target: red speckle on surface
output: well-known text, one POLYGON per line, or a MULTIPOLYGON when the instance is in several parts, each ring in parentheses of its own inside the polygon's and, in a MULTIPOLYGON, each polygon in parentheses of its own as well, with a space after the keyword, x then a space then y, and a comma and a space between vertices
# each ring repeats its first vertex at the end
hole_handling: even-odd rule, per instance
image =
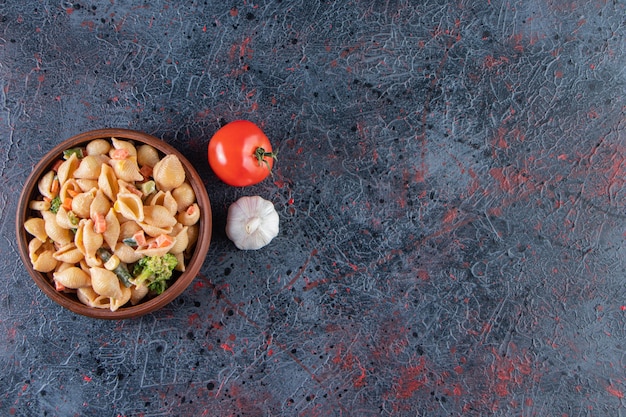
POLYGON ((498 382, 495 387, 495 391, 497 395, 501 397, 505 397, 510 394, 507 388, 507 384, 504 382, 498 382))
POLYGON ((498 128, 496 137, 494 141, 494 146, 501 149, 508 149, 509 145, 506 140, 505 136, 507 132, 507 130, 503 127, 499 127, 501 128, 498 128))
POLYGON ((622 390, 618 389, 618 388, 611 384, 612 385, 607 386, 606 389, 610 394, 620 399, 622 399, 624 398, 624 394, 622 390))
POLYGON ((501 207, 492 207, 494 208, 489 208, 487 211, 488 214, 496 217, 500 217, 503 215, 503 211, 501 207))
POLYGON ((517 169, 513 167, 493 167, 489 172, 492 178, 496 180, 501 190, 507 193, 512 193, 523 184, 527 183, 529 176, 526 170, 522 169, 517 169))
POLYGON ((420 357, 416 365, 408 366, 401 370, 401 374, 397 380, 394 388, 396 397, 400 399, 407 399, 412 397, 415 393, 425 386, 428 382, 426 362, 424 357, 420 357))
MULTIPOLYGON (((495 150, 506 150, 510 148, 513 143, 520 143, 525 141, 525 135, 521 132, 519 128, 510 129, 504 126, 500 126, 496 131, 496 133, 492 141, 492 147, 494 148, 494 152, 493 156, 496 157, 495 150)), ((516 113, 512 108, 508 117, 506 118, 511 118, 516 113)))
POLYGON ((286 182, 284 180, 278 179, 274 181, 274 185, 280 189, 284 188, 286 186, 286 182))
POLYGON ((229 53, 229 57, 232 62, 238 59, 251 59, 254 51, 250 48, 250 44, 252 41, 252 37, 246 37, 239 43, 233 44, 230 49, 229 53))
POLYGON ((456 208, 448 210, 443 217, 442 222, 446 224, 454 223, 458 215, 458 210, 456 208))
POLYGON ((84 21, 81 23, 81 27, 87 28, 90 32, 94 30, 95 26, 95 24, 93 21, 89 20, 90 21, 84 21))
POLYGON ((499 58, 495 58, 491 55, 489 55, 485 57, 483 64, 485 68, 490 69, 506 64, 510 61, 507 57, 501 56, 499 58))
POLYGON ((494 348, 492 352, 494 359, 487 371, 487 375, 496 395, 500 397, 504 397, 509 396, 511 392, 537 381, 541 376, 531 358, 523 351, 519 351, 515 345, 510 344, 506 354, 501 354, 494 348))
POLYGON ((524 50, 524 46, 522 43, 523 38, 523 34, 519 33, 521 34, 517 34, 513 35, 512 39, 514 43, 513 49, 517 52, 523 52, 524 50))
POLYGON ((17 334, 17 330, 15 327, 11 327, 6 331, 7 339, 11 341, 15 340, 16 334, 17 334))
POLYGON ((204 282, 200 281, 196 281, 193 286, 193 290, 196 291, 200 290, 201 289, 205 286, 204 282))
POLYGON ((365 384, 366 386, 366 370, 359 362, 359 367, 360 373, 353 380, 353 384, 355 388, 359 388, 364 386, 365 384))
POLYGON ((419 183, 424 182, 427 174, 427 169, 424 167, 423 169, 419 169, 415 171, 413 178, 416 183, 419 183))
POLYGON ((234 348, 226 343, 221 343, 220 346, 225 352, 231 352, 229 353, 234 354, 234 348))
POLYGON ((428 271, 424 269, 420 269, 419 271, 418 269, 417 276, 418 278, 423 281, 427 281, 430 279, 430 275, 428 271))
POLYGON ((317 251, 315 248, 311 253, 309 257, 306 261, 304 265, 300 268, 297 274, 285 285, 281 291, 283 290, 290 289, 297 281, 302 275, 311 259, 315 256, 317 255, 317 251))
POLYGON ((192 325, 200 319, 200 317, 197 313, 193 313, 188 317, 188 321, 189 325, 192 325))
POLYGON ((324 278, 318 280, 312 281, 305 277, 305 284, 304 289, 305 291, 309 291, 317 287, 322 284, 328 283, 329 281, 328 279, 324 278))
POLYGON ((366 370, 358 357, 354 355, 351 351, 342 344, 336 348, 337 349, 336 353, 332 360, 334 364, 340 366, 343 371, 348 371, 352 378, 352 383, 355 388, 358 388, 366 385, 366 370))

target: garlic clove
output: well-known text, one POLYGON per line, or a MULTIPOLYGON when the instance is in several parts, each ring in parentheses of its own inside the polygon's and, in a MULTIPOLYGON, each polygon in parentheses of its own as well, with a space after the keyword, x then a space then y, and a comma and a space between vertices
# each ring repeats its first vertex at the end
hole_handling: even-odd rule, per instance
POLYGON ((279 231, 279 217, 272 203, 259 196, 245 196, 238 200, 229 207, 226 228, 226 233, 229 239, 241 250, 257 250, 269 244, 273 238, 277 236, 279 231))

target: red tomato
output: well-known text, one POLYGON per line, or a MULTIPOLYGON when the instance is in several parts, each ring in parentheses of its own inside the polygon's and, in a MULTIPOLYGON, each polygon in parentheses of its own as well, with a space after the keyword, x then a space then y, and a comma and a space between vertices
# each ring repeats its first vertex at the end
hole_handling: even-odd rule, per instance
POLYGON ((272 151, 272 147, 268 138, 256 124, 245 120, 237 120, 227 124, 218 130, 211 139, 208 146, 208 158, 210 166, 217 176, 227 184, 235 186, 246 186, 259 183, 269 175, 273 166, 276 155, 272 151))

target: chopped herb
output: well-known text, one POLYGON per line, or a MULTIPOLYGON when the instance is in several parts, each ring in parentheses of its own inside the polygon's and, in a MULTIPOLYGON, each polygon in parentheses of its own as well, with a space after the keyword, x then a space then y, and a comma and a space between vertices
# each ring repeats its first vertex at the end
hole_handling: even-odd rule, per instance
POLYGON ((63 152, 63 158, 66 160, 70 158, 72 154, 75 154, 78 159, 80 159, 84 157, 83 153, 82 148, 76 147, 78 148, 71 148, 64 151, 63 152))
POLYGON ((59 196, 55 196, 50 203, 50 211, 55 214, 57 213, 62 204, 62 202, 59 196))

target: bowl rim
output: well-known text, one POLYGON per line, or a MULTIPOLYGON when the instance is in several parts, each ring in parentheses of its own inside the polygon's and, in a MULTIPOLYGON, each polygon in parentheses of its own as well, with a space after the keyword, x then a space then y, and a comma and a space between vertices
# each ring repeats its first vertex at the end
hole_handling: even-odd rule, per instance
POLYGON ((201 268, 209 250, 212 231, 212 212, 209 198, 203 181, 193 166, 181 152, 164 141, 150 134, 135 130, 122 128, 103 128, 80 133, 62 141, 49 150, 35 165, 25 181, 19 197, 16 213, 16 238, 21 259, 26 269, 39 288, 53 301, 74 313, 93 318, 115 320, 140 317, 164 307, 180 295, 194 280, 201 268), (50 281, 43 273, 34 270, 28 252, 29 236, 23 226, 30 210, 29 203, 37 188, 38 180, 62 154, 65 149, 96 139, 109 139, 113 137, 150 144, 163 154, 174 154, 180 159, 196 196, 196 200, 201 210, 197 242, 194 252, 187 264, 185 270, 171 286, 158 296, 134 306, 122 307, 115 311, 90 307, 55 290, 50 281))

